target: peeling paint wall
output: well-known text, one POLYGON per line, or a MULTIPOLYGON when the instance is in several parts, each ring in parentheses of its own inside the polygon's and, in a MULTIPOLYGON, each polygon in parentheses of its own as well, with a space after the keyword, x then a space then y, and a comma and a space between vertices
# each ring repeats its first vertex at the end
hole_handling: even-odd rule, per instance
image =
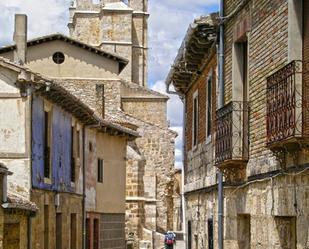
POLYGON ((4 163, 13 174, 12 176, 8 176, 8 191, 17 194, 26 198, 29 198, 31 186, 29 144, 29 124, 27 121, 29 117, 29 112, 30 100, 27 98, 21 98, 19 89, 15 85, 17 78, 17 73, 0 67, 0 162, 4 163))

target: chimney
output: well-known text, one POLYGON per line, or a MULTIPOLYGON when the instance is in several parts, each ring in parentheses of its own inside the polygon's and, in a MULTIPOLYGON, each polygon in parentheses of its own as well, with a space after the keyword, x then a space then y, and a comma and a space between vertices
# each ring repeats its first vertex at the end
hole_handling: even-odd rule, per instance
POLYGON ((27 42, 27 16, 23 14, 16 14, 15 17, 15 26, 14 35, 13 39, 16 45, 16 48, 14 52, 14 62, 19 64, 22 65, 26 63, 27 42))

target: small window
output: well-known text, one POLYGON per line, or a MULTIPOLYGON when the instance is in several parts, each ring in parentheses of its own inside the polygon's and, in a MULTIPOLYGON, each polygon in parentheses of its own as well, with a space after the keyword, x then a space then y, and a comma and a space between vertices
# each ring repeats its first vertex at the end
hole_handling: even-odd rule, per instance
POLYGON ((206 132, 208 138, 211 134, 212 126, 212 85, 213 81, 212 79, 212 75, 210 75, 207 81, 207 97, 206 104, 207 102, 206 112, 207 110, 206 117, 206 132))
POLYGON ((92 152, 93 151, 93 147, 92 142, 89 142, 89 151, 92 152))
POLYGON ((57 64, 62 64, 64 62, 65 58, 64 54, 61 52, 57 52, 53 54, 53 61, 57 64))
POLYGON ((74 133, 74 128, 72 125, 71 130, 71 182, 75 182, 75 161, 74 148, 75 142, 74 135, 75 131, 74 133))
POLYGON ((77 130, 76 135, 76 143, 77 157, 80 158, 80 132, 81 131, 77 130))
POLYGON ((193 96, 193 116, 192 133, 193 147, 195 147, 197 145, 198 141, 198 92, 196 91, 193 96))
POLYGON ((213 235, 213 218, 209 218, 211 219, 208 219, 207 223, 209 224, 207 224, 208 230, 208 249, 212 249, 214 248, 213 235))
POLYGON ((50 157, 51 151, 50 153, 51 141, 51 112, 49 111, 44 111, 44 177, 46 178, 50 178, 51 171, 50 167, 51 167, 50 161, 50 157))
POLYGON ((102 183, 103 181, 103 160, 99 158, 98 159, 98 163, 97 167, 98 165, 97 172, 97 181, 102 183))

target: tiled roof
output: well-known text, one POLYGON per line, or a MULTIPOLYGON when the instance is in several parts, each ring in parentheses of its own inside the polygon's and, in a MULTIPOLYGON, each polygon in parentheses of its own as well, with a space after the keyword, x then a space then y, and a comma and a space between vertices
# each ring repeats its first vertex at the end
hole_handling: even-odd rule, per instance
MULTIPOLYGON (((28 47, 37 45, 43 43, 58 40, 66 42, 73 45, 84 49, 88 51, 119 62, 120 66, 119 69, 120 73, 125 67, 128 63, 128 60, 116 54, 109 52, 103 51, 103 50, 77 40, 59 33, 55 33, 57 34, 52 34, 36 38, 28 41, 27 44, 28 47)), ((0 48, 0 54, 3 53, 11 51, 16 49, 16 45, 12 43, 12 45, 5 46, 0 48)))
POLYGON ((17 209, 29 211, 33 213, 37 212, 38 208, 35 203, 32 202, 22 197, 12 194, 9 193, 7 198, 7 202, 2 204, 2 207, 5 209, 17 209))
POLYGON ((139 136, 139 134, 133 130, 119 124, 106 120, 99 118, 90 107, 69 92, 64 88, 52 80, 42 76, 42 75, 33 72, 27 68, 13 63, 2 57, 0 57, 0 66, 2 66, 14 70, 20 74, 17 86, 23 88, 28 85, 34 88, 35 92, 55 103, 71 114, 82 122, 86 125, 96 126, 97 129, 113 134, 117 134, 121 133, 128 136, 130 138, 134 138, 139 136))

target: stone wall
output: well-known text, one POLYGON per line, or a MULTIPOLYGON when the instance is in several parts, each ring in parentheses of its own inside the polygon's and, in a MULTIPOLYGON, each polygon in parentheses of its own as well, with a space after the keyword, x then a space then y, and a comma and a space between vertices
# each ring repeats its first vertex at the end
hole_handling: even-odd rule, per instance
POLYGON ((148 48, 148 5, 147 1, 137 0, 129 1, 129 7, 120 1, 114 1, 104 2, 105 5, 92 4, 89 0, 79 0, 75 7, 70 7, 70 20, 69 27, 71 36, 88 44, 99 47, 104 50, 115 53, 129 60, 129 63, 121 73, 121 77, 128 80, 143 86, 147 86, 148 48))
POLYGON ((147 121, 147 122, 159 125, 162 127, 167 127, 166 111, 166 102, 164 101, 141 99, 126 99, 122 101, 122 107, 124 111, 125 112, 139 119, 147 121))
POLYGON ((24 249, 28 248, 28 218, 27 214, 22 211, 15 211, 14 213, 6 212, 7 211, 0 215, 4 215, 1 226, 3 226, 3 235, 0 236, 2 237, 0 240, 3 241, 1 248, 8 249, 13 249, 17 248, 24 249))
MULTIPOLYGON (((232 60, 233 56, 232 50, 234 39, 234 33, 237 26, 245 17, 249 16, 251 23, 251 29, 248 33, 249 61, 249 88, 250 114, 249 126, 250 134, 250 159, 247 168, 247 174, 248 176, 266 172, 270 170, 275 170, 277 166, 270 151, 265 148, 266 138, 266 120, 265 116, 266 110, 266 78, 288 62, 288 1, 281 0, 271 1, 253 1, 251 0, 236 16, 228 21, 225 27, 225 86, 225 100, 227 104, 232 98, 232 60)), ((232 10, 240 1, 226 1, 226 13, 230 13, 232 10)))
POLYGON ((113 249, 120 249, 125 248, 125 229, 124 225, 125 223, 125 214, 102 214, 100 220, 100 248, 113 249))
MULTIPOLYGON (((225 23, 225 61, 224 65, 225 103, 235 100, 235 72, 233 62, 236 58, 233 52, 233 45, 242 27, 243 20, 249 18, 250 28, 246 34, 248 42, 249 68, 249 97, 250 105, 249 132, 250 146, 245 183, 236 182, 236 186, 225 185, 224 192, 224 247, 230 249, 265 248, 270 249, 277 248, 306 249, 309 244, 308 236, 309 208, 308 196, 305 194, 309 189, 308 162, 305 150, 301 149, 295 153, 285 154, 285 165, 266 146, 266 77, 272 74, 288 62, 289 49, 288 44, 288 1, 281 0, 271 1, 262 0, 258 1, 250 0, 234 16, 225 23)), ((187 115, 186 160, 186 183, 185 187, 186 197, 186 221, 191 223, 192 233, 187 235, 191 238, 191 248, 208 248, 209 233, 208 228, 208 220, 213 218, 214 248, 218 248, 218 229, 216 171, 213 151, 214 141, 207 141, 199 133, 199 143, 197 147, 192 149, 192 139, 191 135, 192 113, 187 115)), ((225 15, 230 14, 242 2, 239 0, 234 1, 225 1, 225 15)), ((192 110, 192 94, 199 86, 198 80, 189 92, 187 106, 187 110, 192 110)), ((206 102, 202 99, 202 103, 206 102)))
POLYGON ((37 206, 39 210, 34 218, 32 218, 32 249, 56 249, 56 214, 61 214, 61 231, 63 231, 61 238, 62 248, 70 248, 71 243, 76 243, 76 249, 82 249, 82 197, 78 195, 63 193, 57 194, 53 192, 32 189, 31 194, 31 199, 37 206), (76 241, 71 241, 71 232, 73 232, 71 228, 71 215, 76 214, 76 241))

